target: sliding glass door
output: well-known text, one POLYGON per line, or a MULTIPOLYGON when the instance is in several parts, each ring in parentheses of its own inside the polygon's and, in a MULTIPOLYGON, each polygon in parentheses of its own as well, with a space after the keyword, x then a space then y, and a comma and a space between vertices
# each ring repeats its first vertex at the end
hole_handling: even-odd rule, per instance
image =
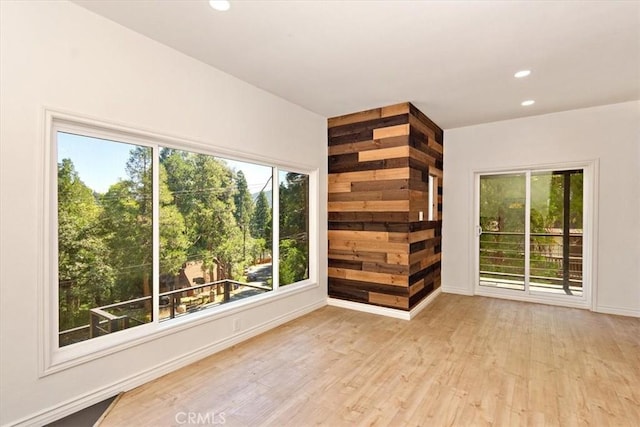
POLYGON ((480 290, 497 290, 525 295, 584 297, 583 283, 584 197, 584 169, 579 169, 565 170, 531 170, 506 173, 478 174, 478 216, 477 220, 478 266, 477 278, 480 290))
POLYGON ((583 170, 566 170, 549 172, 535 172, 531 173, 530 244, 530 287, 532 291, 554 293, 578 296, 583 296, 582 277, 583 273, 582 253, 583 249, 583 170))
POLYGON ((526 234, 526 173, 512 174, 484 175, 480 176, 480 212, 478 233, 479 237, 479 255, 480 263, 479 282, 481 286, 487 286, 519 290, 525 290, 526 259, 525 254, 527 245, 526 234))

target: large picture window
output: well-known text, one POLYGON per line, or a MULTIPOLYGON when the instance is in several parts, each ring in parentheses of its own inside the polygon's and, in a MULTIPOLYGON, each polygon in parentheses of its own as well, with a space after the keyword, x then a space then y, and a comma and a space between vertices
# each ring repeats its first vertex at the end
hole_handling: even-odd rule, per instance
POLYGON ((277 167, 230 159, 171 146, 148 139, 128 138, 126 134, 114 133, 114 137, 97 137, 91 128, 74 125, 69 129, 54 123, 53 140, 56 154, 55 203, 57 212, 55 261, 57 277, 58 348, 148 324, 158 324, 277 290, 281 286, 309 280, 309 174, 282 170, 277 167))

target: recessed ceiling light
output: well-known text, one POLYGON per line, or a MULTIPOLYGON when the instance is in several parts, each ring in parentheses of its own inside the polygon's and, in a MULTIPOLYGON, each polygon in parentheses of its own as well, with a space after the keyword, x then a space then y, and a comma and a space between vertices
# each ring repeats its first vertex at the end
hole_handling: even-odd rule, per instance
POLYGON ((530 75, 531 73, 531 71, 529 70, 523 70, 516 72, 514 75, 515 78, 522 78, 530 75))
POLYGON ((230 2, 227 0, 210 0, 209 3, 212 8, 218 11, 226 11, 230 9, 230 2))
POLYGON ((533 100, 526 100, 521 103, 522 106, 530 106, 534 104, 536 102, 533 100))

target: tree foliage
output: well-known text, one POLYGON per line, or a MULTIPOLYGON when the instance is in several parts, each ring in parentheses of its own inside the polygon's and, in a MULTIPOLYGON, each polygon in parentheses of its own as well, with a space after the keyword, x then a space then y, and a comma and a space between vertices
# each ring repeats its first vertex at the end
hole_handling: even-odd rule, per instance
MULTIPOLYGON (((203 268, 211 273, 217 273, 218 279, 234 277, 233 265, 243 260, 243 235, 236 219, 236 215, 248 223, 251 207, 244 204, 239 215, 235 201, 238 191, 234 174, 225 163, 211 156, 180 151, 163 149, 160 162, 167 170, 167 186, 174 199, 174 204, 184 219, 185 227, 185 235, 188 241, 187 259, 202 261, 203 268)), ((246 179, 244 184, 246 192, 246 179)))
POLYGON ((254 213, 250 222, 250 227, 251 233, 254 238, 264 240, 264 248, 270 248, 272 244, 272 209, 265 193, 262 190, 258 195, 256 199, 254 213))
POLYGON ((309 217, 308 196, 308 175, 293 173, 286 173, 285 180, 279 185, 280 207, 280 219, 279 223, 280 229, 279 245, 280 257, 279 270, 280 284, 284 285, 299 281, 309 277, 308 268, 309 249, 308 238, 309 217))
POLYGON ((108 248, 98 231, 100 223, 101 208, 97 203, 91 190, 80 180, 72 162, 68 159, 64 159, 58 165, 58 240, 59 262, 58 274, 59 282, 59 317, 60 327, 64 329, 88 322, 87 306, 99 306, 108 298, 112 289, 114 270, 106 260, 108 255, 108 248))
MULTIPOLYGON (((89 324, 89 309, 152 295, 154 211, 153 149, 135 145, 131 150, 125 168, 127 176, 112 184, 104 194, 95 193, 81 181, 71 159, 62 159, 58 165, 58 226, 60 311, 60 331, 89 324)), ((245 267, 270 257, 272 243, 272 208, 266 192, 260 192, 254 200, 243 172, 231 170, 225 162, 210 156, 162 147, 159 154, 157 206, 159 210, 159 275, 176 282, 186 263, 196 261, 214 278, 243 280, 245 267)), ((308 277, 308 176, 290 173, 280 186, 280 276, 282 285, 308 277)), ((148 299, 139 322, 151 321, 151 301, 148 299)))
POLYGON ((242 246, 243 250, 242 259, 246 260, 247 242, 247 238, 250 232, 250 222, 253 215, 254 205, 253 200, 249 191, 246 179, 242 171, 238 171, 235 178, 236 184, 236 193, 234 197, 235 209, 234 217, 242 232, 243 241, 242 246))

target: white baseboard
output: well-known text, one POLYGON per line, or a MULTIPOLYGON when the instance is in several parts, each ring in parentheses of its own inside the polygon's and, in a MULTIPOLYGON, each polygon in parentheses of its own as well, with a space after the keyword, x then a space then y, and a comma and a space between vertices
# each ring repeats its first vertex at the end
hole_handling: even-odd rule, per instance
POLYGON ((74 413, 92 405, 114 396, 122 392, 127 391, 216 353, 304 315, 325 306, 326 302, 321 300, 255 326, 230 337, 214 342, 195 350, 174 358, 129 377, 67 401, 5 425, 14 427, 22 427, 47 424, 74 413))
MULTIPOLYGON (((488 290, 484 292, 475 293, 471 289, 460 287, 442 286, 442 292, 447 293, 471 296, 476 295, 480 296, 498 298, 514 300, 534 303, 538 303, 584 309, 590 309, 586 303, 580 303, 572 304, 565 301, 556 301, 548 299, 537 299, 529 297, 519 297, 515 295, 506 295, 488 290)), ((640 318, 640 310, 626 309, 617 307, 598 305, 591 311, 600 313, 634 317, 640 318)))
POLYGON ((464 295, 469 296, 473 296, 474 294, 473 290, 466 287, 460 287, 442 286, 442 292, 445 293, 464 295))
POLYGON ((441 292, 440 288, 438 288, 421 301, 420 303, 411 310, 407 311, 385 307, 378 306, 362 303, 344 300, 329 297, 327 300, 327 305, 338 307, 384 316, 405 320, 410 320, 431 303, 441 292))
POLYGON ((571 308, 584 309, 589 310, 590 308, 587 301, 579 299, 575 301, 568 299, 559 299, 552 295, 548 296, 532 295, 521 295, 498 289, 499 290, 487 289, 481 289, 474 294, 478 296, 494 298, 538 304, 543 304, 571 308))
POLYGON ((327 300, 327 304, 331 306, 339 307, 368 313, 390 317, 405 320, 410 320, 410 312, 407 311, 372 305, 328 297, 327 300))
POLYGON ((608 306, 599 305, 592 311, 600 313, 611 314, 624 316, 635 317, 640 318, 640 310, 625 309, 621 308, 608 306))

